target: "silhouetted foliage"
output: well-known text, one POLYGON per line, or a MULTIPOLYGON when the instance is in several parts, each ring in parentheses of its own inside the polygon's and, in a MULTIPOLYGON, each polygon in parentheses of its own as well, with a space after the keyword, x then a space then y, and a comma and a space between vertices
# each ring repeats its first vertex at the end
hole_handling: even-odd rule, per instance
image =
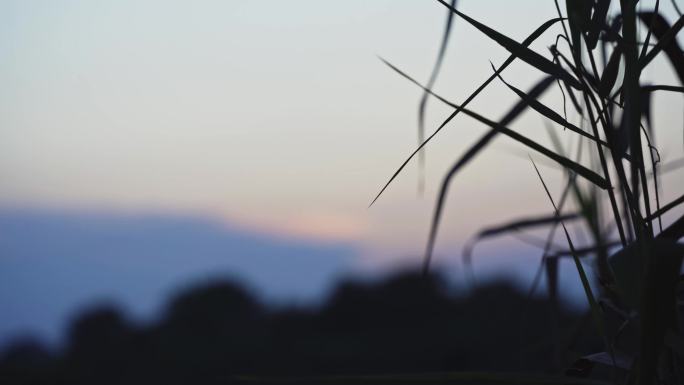
MULTIPOLYGON (((124 384, 233 383, 239 375, 286 376, 439 372, 461 370, 479 370, 560 372, 553 362, 554 341, 549 339, 551 307, 546 299, 528 298, 507 282, 496 282, 477 288, 467 297, 450 290, 440 276, 405 273, 377 282, 366 283, 347 281, 340 284, 324 304, 316 307, 269 308, 234 282, 218 281, 190 288, 172 298, 161 320, 151 325, 141 326, 130 323, 119 309, 109 306, 88 309, 74 320, 69 330, 67 346, 58 354, 52 355, 35 340, 21 340, 6 350, 0 363, 0 382, 4 384, 58 384, 124 384)), ((584 333, 582 316, 565 312, 558 315, 563 337, 576 345, 563 351, 565 367, 579 356, 577 352, 600 347, 600 341, 575 337, 584 333)))

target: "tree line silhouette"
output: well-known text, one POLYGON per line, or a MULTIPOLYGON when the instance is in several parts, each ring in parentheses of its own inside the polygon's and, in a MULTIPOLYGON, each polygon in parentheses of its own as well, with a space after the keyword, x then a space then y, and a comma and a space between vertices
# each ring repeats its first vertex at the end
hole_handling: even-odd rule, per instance
POLYGON ((267 306, 237 283, 225 280, 201 284, 179 293, 171 299, 162 318, 154 324, 142 326, 130 323, 119 308, 105 305, 83 311, 70 325, 66 346, 58 352, 51 352, 35 339, 18 341, 5 350, 0 361, 0 379, 3 384, 125 384, 232 383, 240 375, 285 376, 435 372, 473 370, 559 372, 566 368, 583 352, 600 350, 602 344, 593 336, 588 317, 553 305, 547 299, 527 296, 510 283, 500 281, 481 285, 465 297, 450 289, 439 275, 422 276, 414 273, 401 273, 377 282, 344 281, 340 283, 325 302, 319 306, 277 308, 267 306))

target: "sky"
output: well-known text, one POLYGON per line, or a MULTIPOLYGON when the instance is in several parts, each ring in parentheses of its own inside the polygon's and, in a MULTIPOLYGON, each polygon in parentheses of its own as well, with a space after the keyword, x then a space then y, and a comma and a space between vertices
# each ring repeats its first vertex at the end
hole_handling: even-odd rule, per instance
MULTIPOLYGON (((2 287, 3 310, 12 309, 11 294, 32 287, 34 267, 21 258, 56 259, 59 268, 67 256, 110 253, 115 241, 96 243, 113 230, 127 246, 114 254, 128 261, 116 266, 132 269, 141 252, 139 236, 176 263, 174 273, 159 279, 151 298, 179 281, 219 269, 217 250, 257 247, 234 234, 250 234, 286 257, 297 244, 326 261, 302 277, 318 277, 308 290, 320 290, 323 281, 348 271, 376 271, 420 262, 436 194, 443 175, 454 160, 485 128, 461 116, 428 146, 425 194, 418 194, 418 166, 412 163, 374 206, 367 208, 371 200, 416 144, 417 105, 422 92, 380 63, 379 55, 419 79, 427 80, 438 49, 446 12, 438 2, 398 0, 350 1, 217 1, 127 0, 100 2, 86 0, 6 1, 0 3, 0 56, 0 208, 4 234, 0 236, 0 281, 13 272, 25 274, 2 287), (147 221, 163 222, 183 221, 188 242, 207 252, 190 268, 161 241, 182 234, 135 224, 147 221), (49 244, 61 222, 66 233, 60 247, 38 248, 36 244, 49 244), (92 236, 80 242, 78 234, 92 236)), ((552 212, 524 150, 504 138, 497 140, 460 175, 452 187, 438 244, 436 263, 458 270, 462 245, 482 227, 525 215, 552 212)), ((491 72, 489 61, 500 64, 508 54, 457 17, 436 90, 454 101, 463 101, 491 72)), ((460 1, 460 10, 520 41, 544 21, 556 16, 553 1, 511 1, 460 1)), ((538 252, 507 237, 478 246, 476 265, 489 272, 517 272, 528 279, 538 252)), ((657 95, 654 104, 661 154, 666 162, 682 157, 682 99, 671 95, 657 95)), ((224 270, 234 270, 272 291, 301 295, 295 279, 281 288, 260 277, 258 270, 277 271, 280 265, 265 262, 258 267, 227 252, 224 270)), ((516 98, 508 89, 496 82, 471 104, 472 109, 497 119, 516 98)), ((514 63, 503 76, 524 90, 541 77, 524 63, 514 63)), ((528 112, 513 127, 548 144, 541 118, 528 112)), ((642 76, 654 82, 673 81, 673 73, 666 61, 656 60, 642 76)), ((680 172, 663 176, 663 201, 676 197, 684 185, 680 172)), ((433 100, 428 104, 428 131, 432 131, 451 111, 433 100)), ((552 189, 559 190, 562 173, 556 167, 541 167, 552 189)), ((532 47, 545 55, 558 30, 552 29, 532 47)), ((116 290, 116 278, 91 293, 136 297, 116 290)), ((62 315, 71 304, 88 299, 89 289, 63 300, 62 315)), ((543 99, 551 106, 562 106, 555 90, 543 99)), ((47 288, 25 300, 38 308, 47 288)), ((660 4, 670 21, 676 16, 668 1, 660 4)), ((79 259, 73 266, 88 265, 79 259)))

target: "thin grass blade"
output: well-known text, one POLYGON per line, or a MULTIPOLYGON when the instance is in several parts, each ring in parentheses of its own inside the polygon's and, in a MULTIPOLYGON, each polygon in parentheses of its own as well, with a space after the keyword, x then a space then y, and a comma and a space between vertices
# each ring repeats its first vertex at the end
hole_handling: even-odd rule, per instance
MULTIPOLYGON (((447 18, 445 27, 437 58, 435 62, 427 84, 427 89, 432 89, 440 71, 446 51, 453 23, 454 13, 449 11, 447 14, 447 18)), ((418 109, 418 145, 424 142, 425 135, 425 113, 429 94, 426 90, 421 97, 418 109)), ((421 175, 419 181, 419 191, 422 195, 424 189, 425 179, 424 171, 425 163, 425 151, 421 151, 419 154, 419 166, 421 175)), ((457 0, 451 0, 451 6, 456 9, 457 0)))
MULTIPOLYGON (((368 206, 372 206, 412 159, 417 154, 462 110, 457 107, 440 125, 433 133, 410 154, 393 174, 368 206)), ((556 23, 563 20, 560 18, 556 18, 547 21, 530 34, 522 43, 524 47, 528 46, 542 35, 549 28, 556 23)), ((492 82, 496 78, 493 74, 472 93, 466 99, 461 106, 464 108, 492 82)), ((512 63, 516 57, 515 55, 510 55, 498 69, 498 74, 512 63)), ((385 64, 389 64, 384 59, 380 58, 385 64)))
POLYGON ((512 54, 541 71, 546 73, 559 79, 565 79, 569 84, 577 89, 581 90, 582 86, 580 82, 573 77, 560 66, 525 46, 489 27, 473 19, 452 7, 443 0, 436 0, 461 17, 477 29, 496 42, 512 54))

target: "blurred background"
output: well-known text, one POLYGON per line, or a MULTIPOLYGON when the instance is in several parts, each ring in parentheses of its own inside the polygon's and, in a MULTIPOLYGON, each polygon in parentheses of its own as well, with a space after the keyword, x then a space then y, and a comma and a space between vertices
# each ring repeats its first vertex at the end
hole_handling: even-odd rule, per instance
MULTIPOLYGON (((342 278, 372 279, 420 265, 439 182, 452 161, 483 132, 483 127, 461 115, 428 146, 425 193, 418 193, 418 163, 412 163, 370 209, 367 205, 416 144, 417 109, 422 91, 395 74, 377 59, 381 55, 421 81, 427 81, 438 51, 446 16, 446 8, 434 1, 253 1, 89 0, 0 1, 0 310, 0 350, 22 335, 37 336, 51 346, 60 347, 73 314, 94 304, 109 303, 122 307, 136 323, 154 322, 165 308, 167 298, 185 287, 226 277, 245 286, 261 300, 275 306, 304 306, 322 302, 342 278)), ((461 262, 462 247, 480 228, 533 213, 550 215, 551 209, 524 150, 502 137, 457 178, 450 193, 434 261, 451 286, 467 290, 461 262)), ((508 54, 457 17, 436 91, 459 103, 491 74, 490 61, 499 65, 508 54)), ((505 279, 526 290, 538 265, 541 251, 512 237, 501 237, 476 246, 474 268, 479 280, 505 279)), ((553 1, 520 0, 513 11, 509 0, 465 1, 459 3, 461 11, 521 41, 544 21, 557 16, 553 1)), ((680 158, 682 143, 682 100, 675 94, 655 94, 655 126, 668 127, 667 136, 657 138, 664 163, 680 158)), ((497 81, 471 104, 472 109, 496 119, 517 97, 497 81)), ((563 262, 560 267, 565 302, 582 309, 582 292, 576 272, 563 262)), ((525 90, 540 76, 524 63, 514 63, 503 77, 525 90)), ((537 114, 527 112, 513 126, 547 144, 545 127, 537 114)), ((671 201, 684 186, 681 171, 663 175, 662 201, 671 201)), ((431 133, 451 110, 430 100, 426 127, 431 133)), ((669 64, 659 58, 644 72, 644 78, 675 79, 669 64)), ((555 192, 560 190, 561 170, 543 165, 544 177, 555 192)), ((532 47, 545 54, 560 26, 551 29, 532 47)), ((562 100, 555 90, 544 97, 548 104, 561 109, 562 100)), ((671 20, 677 17, 669 1, 660 7, 671 20)))

